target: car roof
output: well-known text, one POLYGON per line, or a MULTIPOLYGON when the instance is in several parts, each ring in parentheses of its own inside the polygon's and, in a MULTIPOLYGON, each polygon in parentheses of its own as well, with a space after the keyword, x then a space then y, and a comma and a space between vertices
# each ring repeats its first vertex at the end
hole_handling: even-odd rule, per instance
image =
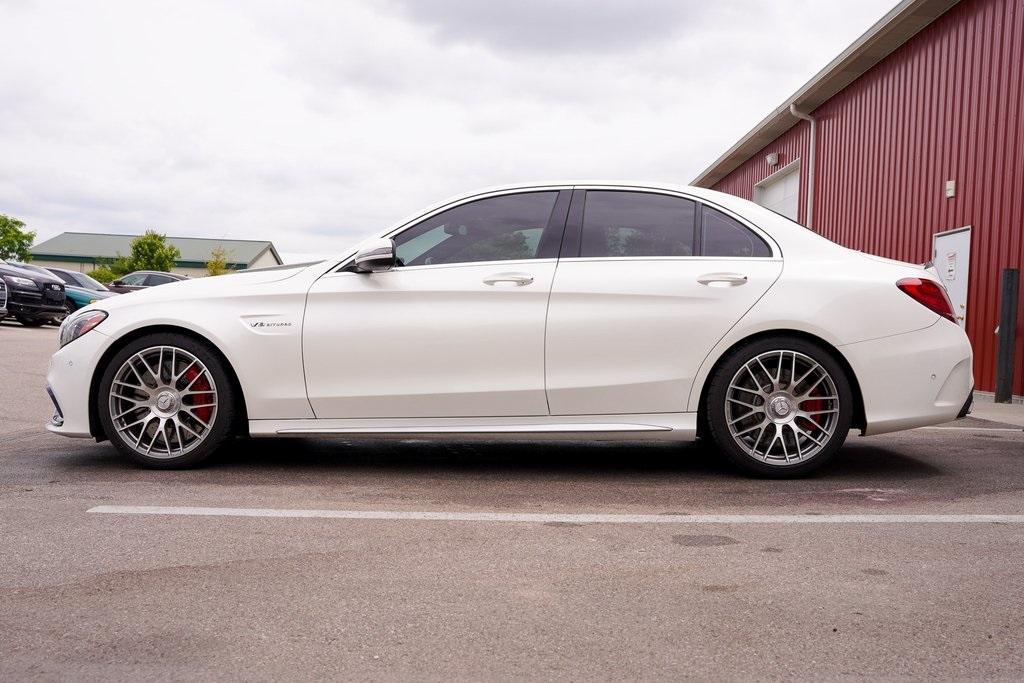
POLYGON ((145 274, 164 275, 176 278, 183 279, 189 278, 187 277, 189 276, 165 271, 139 270, 127 274, 127 275, 121 277, 125 277, 128 275, 141 274, 145 274))

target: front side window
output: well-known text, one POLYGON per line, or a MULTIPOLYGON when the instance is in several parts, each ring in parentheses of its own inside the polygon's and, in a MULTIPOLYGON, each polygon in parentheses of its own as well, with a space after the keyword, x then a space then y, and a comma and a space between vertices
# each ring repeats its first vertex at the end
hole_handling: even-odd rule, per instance
POLYGON ((122 284, 129 286, 138 286, 143 284, 147 276, 145 273, 133 273, 122 278, 122 284))
POLYGON ((165 284, 177 281, 175 278, 165 275, 156 275, 154 274, 149 276, 145 283, 149 286, 153 286, 165 284))
POLYGON ((672 196, 641 192, 587 191, 584 209, 580 257, 613 257, 692 256, 694 245, 695 202, 672 196))
POLYGON ((538 247, 551 215, 558 192, 530 192, 482 199, 441 212, 402 232, 394 238, 399 266, 435 265, 474 262, 532 259, 537 257, 538 247))
POLYGON ((724 257, 771 257, 771 250, 763 240, 749 229, 723 213, 707 206, 702 206, 702 246, 701 251, 703 256, 724 257))

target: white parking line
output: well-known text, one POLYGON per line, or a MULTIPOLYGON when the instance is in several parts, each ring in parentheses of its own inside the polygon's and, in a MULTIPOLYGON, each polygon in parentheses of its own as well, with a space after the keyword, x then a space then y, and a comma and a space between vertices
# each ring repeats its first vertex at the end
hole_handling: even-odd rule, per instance
POLYGON ((1015 428, 996 428, 974 427, 951 427, 930 426, 917 429, 932 430, 969 431, 976 432, 1024 432, 1024 428, 1017 427, 1015 428))
POLYGON ((208 507, 132 506, 104 505, 88 509, 90 513, 115 514, 242 517, 301 518, 367 520, 440 521, 523 523, 630 524, 906 524, 939 523, 950 524, 985 523, 1024 524, 1024 514, 749 514, 580 514, 558 513, 458 512, 430 511, 287 509, 208 507))

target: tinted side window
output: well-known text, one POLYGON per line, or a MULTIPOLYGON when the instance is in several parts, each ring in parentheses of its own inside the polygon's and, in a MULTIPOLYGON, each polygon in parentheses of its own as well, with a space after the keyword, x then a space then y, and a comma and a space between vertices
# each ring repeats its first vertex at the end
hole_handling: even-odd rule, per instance
POLYGON ((693 256, 695 204, 689 200, 665 195, 637 192, 613 191, 587 191, 585 202, 580 257, 693 256))
POLYGON ((702 206, 702 246, 701 251, 703 256, 728 257, 771 257, 771 251, 767 244, 756 234, 735 220, 721 212, 706 206, 702 206))
POLYGON ((135 286, 142 285, 145 280, 146 280, 147 276, 146 274, 140 274, 134 273, 126 276, 122 278, 123 285, 135 286))
POLYGON ((440 213, 404 231, 395 237, 396 251, 400 265, 409 266, 526 259, 536 258, 539 244, 552 212, 558 192, 533 192, 487 198, 459 206, 440 213))
POLYGON ((172 277, 164 275, 149 275, 145 283, 149 286, 153 286, 165 284, 176 281, 176 279, 172 277))
POLYGON ((69 274, 61 271, 56 270, 52 270, 51 273, 63 281, 67 285, 80 286, 78 282, 69 274))

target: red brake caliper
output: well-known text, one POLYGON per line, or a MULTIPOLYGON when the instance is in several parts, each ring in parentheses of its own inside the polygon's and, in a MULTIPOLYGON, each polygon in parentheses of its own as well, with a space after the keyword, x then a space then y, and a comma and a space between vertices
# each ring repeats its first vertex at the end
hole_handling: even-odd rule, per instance
MULTIPOLYGON (((183 402, 188 405, 199 405, 200 407, 193 409, 194 415, 204 422, 209 422, 212 415, 213 407, 211 404, 214 399, 212 393, 195 393, 183 397, 183 402)), ((199 377, 200 373, 196 368, 190 368, 185 372, 186 386, 191 385, 189 390, 199 392, 209 391, 211 387, 206 377, 199 377)))
MULTIPOLYGON (((800 410, 813 413, 813 412, 823 410, 825 405, 825 401, 818 399, 809 399, 811 400, 806 400, 800 404, 800 410)), ((807 419, 811 421, 821 429, 823 422, 824 414, 818 414, 816 415, 810 415, 807 419)))

